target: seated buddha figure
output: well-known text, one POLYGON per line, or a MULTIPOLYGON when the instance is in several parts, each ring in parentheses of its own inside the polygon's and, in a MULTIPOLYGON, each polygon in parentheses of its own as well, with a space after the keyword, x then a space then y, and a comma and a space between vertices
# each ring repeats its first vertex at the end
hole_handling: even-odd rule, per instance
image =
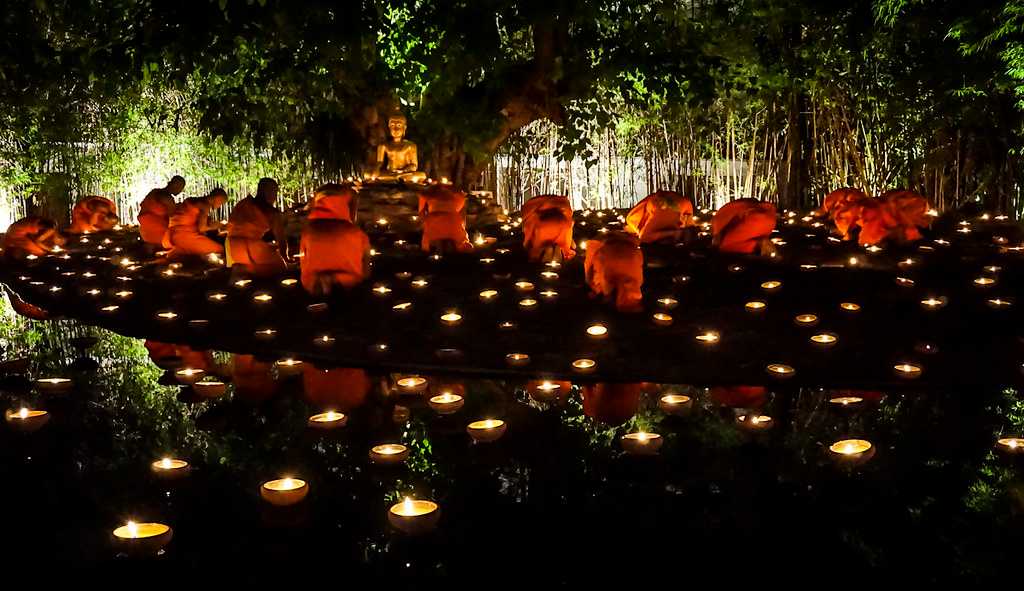
POLYGON ((381 144, 377 147, 376 168, 373 176, 377 181, 386 182, 392 182, 403 181, 413 183, 422 183, 426 178, 426 174, 418 169, 418 160, 416 144, 404 139, 407 127, 407 120, 405 116, 397 112, 388 117, 388 128, 391 140, 381 144))

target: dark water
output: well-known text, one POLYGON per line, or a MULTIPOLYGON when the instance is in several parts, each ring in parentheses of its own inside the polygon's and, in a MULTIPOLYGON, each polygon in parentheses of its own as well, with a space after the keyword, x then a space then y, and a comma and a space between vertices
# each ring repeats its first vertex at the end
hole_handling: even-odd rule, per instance
POLYGON ((993 450, 998 437, 1024 431, 1024 406, 1015 390, 987 386, 946 391, 842 392, 781 384, 758 394, 675 385, 567 386, 555 401, 537 401, 520 382, 429 376, 432 390, 464 392, 466 405, 454 415, 438 415, 421 396, 397 395, 393 375, 282 376, 238 355, 184 351, 188 364, 200 363, 232 383, 222 398, 200 400, 155 365, 142 341, 65 321, 30 323, 8 311, 2 329, 5 360, 28 357, 29 368, 3 377, 3 409, 42 408, 50 412, 51 421, 31 435, 0 429, 0 495, 9 545, 2 560, 7 567, 49 566, 35 576, 192 581, 214 570, 228 582, 306 581, 343 584, 370 580, 384 588, 452 585, 569 587, 584 584, 661 585, 667 576, 681 584, 825 583, 871 581, 994 583, 1012 575, 1021 543, 1024 484, 1012 461, 993 450), (174 538, 158 556, 119 556, 110 532, 128 520, 164 522, 174 528, 174 538), (406 496, 434 500, 442 509, 435 532, 412 538, 387 526, 387 507, 406 496), (285 511, 260 500, 260 483, 287 475, 308 481, 309 497, 285 511), (871 441, 875 455, 860 467, 841 467, 829 456, 828 445, 853 436, 871 441), (642 430, 663 435, 661 453, 648 457, 625 454, 619 444, 622 434, 642 430), (370 463, 367 454, 371 445, 400 441, 412 450, 405 465, 387 468, 370 463), (465 432, 467 422, 498 417, 509 425, 505 437, 491 444, 474 444, 465 432), (187 459, 193 471, 173 485, 152 477, 149 463, 166 456, 187 459), (307 417, 330 406, 349 415, 348 426, 325 433, 306 428, 307 417), (689 416, 672 416, 658 409, 659 397, 669 392, 693 397, 689 416), (52 375, 73 377, 74 390, 61 394, 39 393, 29 380, 52 375), (773 428, 757 433, 742 429, 735 417, 753 412, 773 418, 773 428), (838 409, 829 400, 844 393, 866 399, 856 411, 838 409), (71 345, 75 336, 99 337, 89 350, 71 345), (409 421, 393 421, 395 404, 410 408, 409 421))

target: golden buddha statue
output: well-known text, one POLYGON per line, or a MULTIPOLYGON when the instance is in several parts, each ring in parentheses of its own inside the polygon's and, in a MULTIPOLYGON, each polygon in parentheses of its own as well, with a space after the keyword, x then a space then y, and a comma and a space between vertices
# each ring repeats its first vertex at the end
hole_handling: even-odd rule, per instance
POLYGON ((407 119, 403 114, 397 112, 388 117, 388 127, 391 140, 379 145, 377 149, 376 168, 373 179, 380 182, 391 182, 402 181, 414 183, 423 183, 426 179, 426 174, 418 170, 417 144, 404 139, 407 127, 407 119))

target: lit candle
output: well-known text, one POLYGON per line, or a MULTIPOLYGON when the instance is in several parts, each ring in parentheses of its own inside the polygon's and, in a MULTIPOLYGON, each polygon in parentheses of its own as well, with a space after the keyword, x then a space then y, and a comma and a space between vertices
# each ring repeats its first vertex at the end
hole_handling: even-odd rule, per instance
POLYGON ((373 463, 387 465, 400 464, 408 459, 410 451, 405 445, 394 443, 373 446, 369 453, 369 458, 373 463))
POLYGON ((924 299, 920 302, 923 308, 927 310, 936 310, 945 306, 947 302, 945 297, 934 298, 936 297, 931 297, 924 299))
POLYGON ((280 285, 281 285, 285 287, 290 287, 296 285, 298 282, 298 280, 294 278, 287 278, 280 281, 280 285))
POLYGON ((779 378, 787 378, 795 375, 795 369, 788 365, 776 363, 767 365, 766 370, 767 372, 772 375, 779 378))
POLYGON ((157 313, 156 317, 162 321, 168 322, 173 320, 178 317, 177 313, 167 310, 169 311, 162 311, 157 313))
POLYGON ((720 336, 718 332, 712 331, 706 331, 699 334, 694 337, 699 343, 706 345, 713 345, 719 342, 720 336))
POLYGON ((919 377, 922 373, 923 369, 921 366, 909 363, 898 363, 892 367, 899 377, 911 379, 919 377))
POLYGON ((536 299, 529 298, 525 298, 519 301, 519 306, 524 309, 532 309, 536 307, 537 303, 536 299))
POLYGON ((413 305, 411 302, 400 302, 392 307, 392 310, 396 312, 401 313, 407 312, 411 310, 413 305))
POLYGON ((538 292, 540 296, 547 300, 553 300, 558 297, 558 292, 554 290, 549 289, 538 292))
POLYGON ((330 410, 325 412, 312 415, 307 421, 307 426, 314 429, 327 430, 347 426, 348 416, 342 413, 330 410))
POLYGON ((49 420, 50 416, 48 412, 44 410, 32 409, 26 407, 22 407, 16 410, 12 409, 5 411, 5 420, 11 428, 24 433, 30 433, 36 431, 44 426, 49 420))
POLYGON ((794 317, 794 322, 799 326, 815 326, 818 322, 818 316, 814 314, 804 313, 805 314, 800 314, 794 317))
POLYGON ((514 284, 517 290, 524 292, 532 291, 534 288, 534 284, 531 282, 523 280, 519 280, 514 284))
POLYGON ((304 480, 287 477, 281 479, 271 480, 263 483, 260 490, 261 498, 273 505, 282 507, 293 505, 301 501, 307 496, 309 489, 308 485, 304 480))
POLYGON ((155 554, 161 551, 170 541, 173 535, 173 530, 167 525, 160 523, 137 523, 133 521, 129 521, 124 525, 117 528, 112 532, 115 544, 119 551, 132 554, 155 554))
POLYGON ((745 430, 752 431, 762 431, 770 429, 773 425, 774 421, 772 417, 765 415, 760 415, 753 414, 749 415, 741 415, 737 416, 736 421, 739 427, 745 430))
POLYGON ((986 304, 991 308, 996 309, 1004 309, 1008 308, 1012 305, 1013 301, 1005 298, 991 298, 986 300, 986 304))
POLYGON ((397 380, 397 385, 400 392, 404 394, 418 394, 423 392, 427 387, 428 383, 426 379, 420 376, 407 376, 397 380))
POLYGON ((267 341, 273 340, 276 336, 277 332, 274 328, 264 328, 263 329, 259 329, 254 332, 254 335, 258 340, 267 341))
POLYGON ((1000 438, 996 441, 996 449, 1002 453, 1008 455, 1013 455, 1024 454, 1024 438, 1013 436, 1000 438))
POLYGON ((116 305, 109 305, 100 308, 100 311, 105 314, 112 314, 116 312, 120 307, 116 305))
POLYGON ((843 311, 853 313, 861 311, 861 306, 859 304, 852 302, 840 302, 840 307, 843 311))
POLYGON ((192 384, 193 391, 199 396, 203 398, 216 398, 222 396, 226 391, 226 385, 223 381, 215 380, 205 380, 201 381, 198 381, 192 384))
POLYGON ((251 279, 241 279, 234 282, 234 286, 239 289, 244 288, 249 285, 252 281, 251 279))
POLYGON ((830 455, 834 461, 847 465, 859 465, 869 460, 874 454, 874 447, 869 441, 862 439, 846 439, 837 441, 829 446, 830 455))
POLYGON ((268 293, 259 293, 253 296, 253 301, 258 304, 268 304, 273 301, 273 296, 268 293))
POLYGON ((668 414, 677 415, 681 416, 689 413, 692 409, 693 401, 690 396, 678 394, 666 394, 659 399, 659 408, 664 412, 668 414))
POLYGON ((653 455, 657 454, 663 443, 663 439, 658 433, 638 432, 624 434, 620 439, 620 443, 622 447, 627 453, 635 455, 653 455))
POLYGON ((428 403, 431 408, 439 414, 444 415, 452 414, 461 409, 464 405, 465 401, 463 396, 446 391, 438 395, 429 398, 428 403))
POLYGON ((484 290, 479 293, 480 300, 486 302, 494 300, 499 294, 498 290, 488 289, 489 290, 484 290))
POLYGON ((833 346, 838 342, 838 337, 831 333, 821 333, 810 336, 810 341, 820 348, 828 348, 833 346))
POLYGON ((324 312, 329 308, 327 303, 320 302, 307 305, 307 312, 317 314, 324 312))
POLYGON ((407 497, 402 502, 394 504, 388 511, 388 520, 392 527, 408 535, 418 535, 427 533, 435 529, 440 517, 439 507, 435 502, 424 500, 415 500, 407 497))
POLYGON ((852 409, 859 408, 865 400, 861 397, 857 396, 838 396, 829 399, 829 403, 835 408, 842 409, 852 409))
POLYGON ((197 368, 183 368, 175 371, 175 378, 179 384, 187 385, 191 385, 203 378, 206 374, 205 370, 197 368))
POLYGON ((670 310, 675 308, 678 304, 678 300, 672 297, 662 297, 657 300, 657 303, 664 308, 670 310))
POLYGON ((507 429, 506 423, 499 419, 486 419, 469 423, 467 427, 467 432, 475 443, 486 443, 493 442, 501 438, 505 433, 507 429))
POLYGON ((114 295, 120 299, 126 299, 130 298, 133 294, 133 292, 129 290, 116 291, 114 295))
POLYGON ((165 457, 151 463, 150 467, 153 474, 157 477, 166 480, 173 480, 181 478, 187 475, 190 470, 190 466, 188 462, 184 460, 165 457))
POLYGON ((505 359, 507 364, 514 367, 520 367, 528 365, 530 361, 530 356, 525 353, 516 352, 507 354, 505 359))
POLYGON ((660 312, 652 314, 652 319, 653 323, 659 326, 670 326, 673 322, 673 317, 667 313, 660 312))
POLYGON ((69 378, 55 377, 37 379, 35 382, 36 387, 39 391, 49 393, 61 393, 69 391, 73 386, 73 381, 69 378))
POLYGON ((209 320, 205 319, 193 319, 188 321, 188 324, 191 329, 198 330, 203 330, 209 325, 209 320))
POLYGON ((546 280, 551 281, 557 280, 559 277, 558 273, 553 271, 545 270, 540 273, 540 276, 546 280))
POLYGON ((746 311, 750 312, 755 313, 763 311, 766 307, 766 302, 758 300, 753 300, 755 301, 750 301, 745 304, 746 311))
POLYGON ((446 326, 457 326, 461 323, 462 319, 462 315, 455 311, 449 311, 440 317, 442 324, 446 326))
POLYGON ((586 329, 586 332, 589 337, 596 340, 600 340, 606 338, 608 334, 608 328, 602 324, 598 323, 590 326, 586 329))
POLYGON ((331 346, 335 343, 336 339, 332 336, 328 334, 324 334, 319 336, 314 339, 314 345, 321 347, 327 347, 331 346))
POLYGON ((498 324, 499 330, 506 331, 511 331, 516 329, 517 327, 516 323, 511 321, 503 321, 498 324))
POLYGON ((771 280, 761 283, 761 287, 764 291, 768 292, 772 292, 776 291, 780 289, 782 285, 782 281, 771 280))
POLYGON ((587 358, 581 358, 573 361, 572 366, 575 371, 579 373, 589 373, 595 369, 597 364, 595 360, 587 358))
POLYGON ((529 392, 530 397, 541 402, 549 402, 557 398, 562 394, 561 389, 561 384, 545 380, 531 388, 529 392))
POLYGON ((304 362, 300 360, 292 358, 284 358, 275 362, 275 366, 279 374, 283 376, 292 376, 297 375, 303 371, 304 362))
POLYGON ((402 424, 408 421, 410 417, 411 413, 409 408, 403 405, 395 405, 393 409, 392 416, 393 423, 402 424))
POLYGON ((905 277, 896 277, 895 280, 898 285, 902 287, 911 287, 915 285, 915 280, 905 277))

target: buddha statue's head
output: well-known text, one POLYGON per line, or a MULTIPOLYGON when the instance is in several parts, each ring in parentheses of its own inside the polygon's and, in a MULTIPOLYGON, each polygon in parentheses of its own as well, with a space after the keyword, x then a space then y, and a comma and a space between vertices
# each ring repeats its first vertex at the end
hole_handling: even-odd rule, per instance
POLYGON ((388 117, 388 127, 390 135, 394 141, 401 141, 405 135, 407 127, 407 119, 402 113, 397 112, 388 117))

